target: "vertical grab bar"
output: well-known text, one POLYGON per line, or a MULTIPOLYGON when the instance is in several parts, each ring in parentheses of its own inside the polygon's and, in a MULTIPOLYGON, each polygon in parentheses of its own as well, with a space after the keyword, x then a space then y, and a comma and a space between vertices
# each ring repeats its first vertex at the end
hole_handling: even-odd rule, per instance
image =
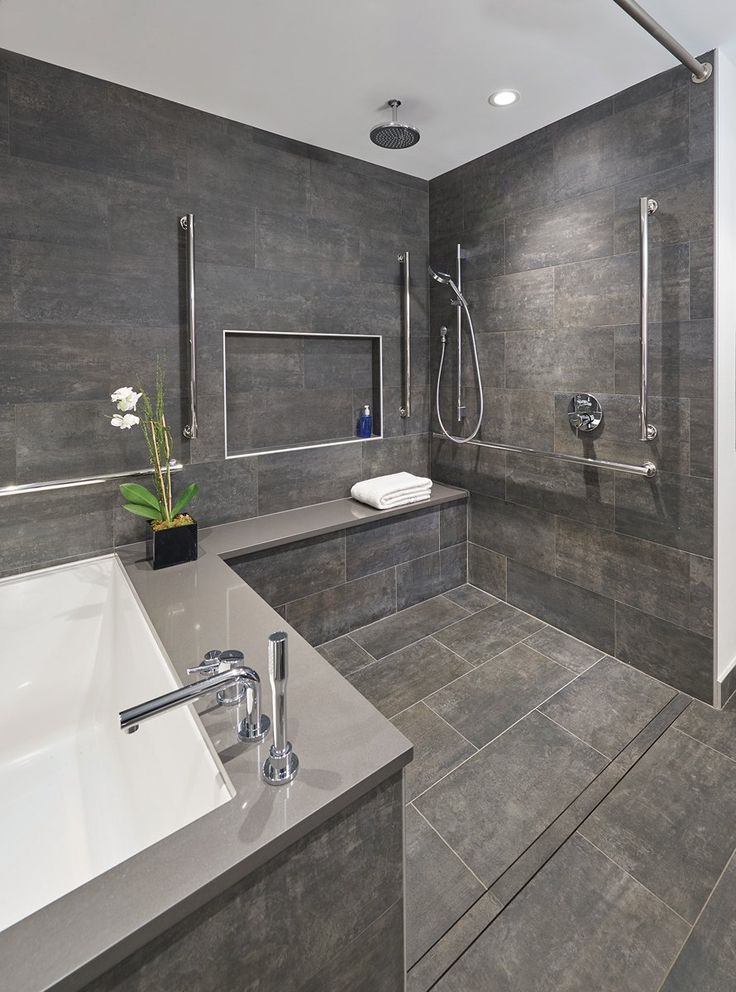
POLYGON ((657 210, 658 205, 656 200, 643 195, 640 199, 640 414, 640 441, 651 441, 657 437, 657 428, 648 422, 648 295, 649 285, 648 228, 649 216, 657 210))
POLYGON ((188 439, 198 438, 197 405, 196 335, 195 284, 195 253, 194 230, 194 215, 190 213, 179 218, 180 226, 186 234, 187 306, 187 314, 189 353, 189 388, 190 416, 189 423, 183 428, 183 436, 188 439))
POLYGON ((402 418, 411 418, 411 291, 410 268, 410 254, 408 250, 398 255, 398 260, 403 266, 403 303, 402 307, 403 321, 403 371, 402 404, 399 411, 402 418))

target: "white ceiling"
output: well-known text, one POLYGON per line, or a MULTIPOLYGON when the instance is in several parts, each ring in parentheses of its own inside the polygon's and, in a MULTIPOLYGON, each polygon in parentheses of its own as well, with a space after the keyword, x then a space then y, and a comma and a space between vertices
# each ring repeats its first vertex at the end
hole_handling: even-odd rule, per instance
MULTIPOLYGON (((613 0, 207 0, 0 0, 0 43, 2 47, 135 88, 223 116, 429 179, 675 64, 675 60, 614 4, 613 0), (401 98, 404 118, 419 127, 423 136, 416 147, 401 151, 378 150, 367 138, 370 127, 391 115, 381 106, 391 97, 401 98), (523 97, 515 107, 499 110, 488 107, 487 96, 502 86, 518 89, 523 97)), ((646 7, 694 54, 736 39, 735 0, 646 0, 646 7)))

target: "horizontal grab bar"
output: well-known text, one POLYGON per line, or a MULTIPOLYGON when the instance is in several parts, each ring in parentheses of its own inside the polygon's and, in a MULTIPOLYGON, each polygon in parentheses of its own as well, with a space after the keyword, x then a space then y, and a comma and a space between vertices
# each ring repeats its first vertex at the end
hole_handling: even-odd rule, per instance
MULTIPOLYGON (((654 478, 657 473, 657 466, 652 462, 647 462, 641 465, 636 465, 563 453, 538 450, 519 446, 473 440, 462 443, 498 450, 551 458, 560 461, 584 465, 591 467, 616 471, 648 478, 654 478)), ((446 440, 446 436, 438 432, 433 432, 434 437, 446 440)))
MULTIPOLYGON (((153 475, 153 469, 134 470, 118 473, 113 473, 87 477, 75 478, 36 483, 30 483, 0 487, 0 497, 42 492, 70 488, 101 484, 113 480, 139 477, 153 475)), ((180 462, 170 465, 171 472, 181 471, 183 466, 180 462)))

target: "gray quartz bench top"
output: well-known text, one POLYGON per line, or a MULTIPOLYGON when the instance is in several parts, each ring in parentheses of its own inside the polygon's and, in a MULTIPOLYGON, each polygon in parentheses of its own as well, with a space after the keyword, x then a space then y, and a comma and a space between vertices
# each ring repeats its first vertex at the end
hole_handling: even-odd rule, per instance
POLYGON ((379 510, 350 498, 341 499, 274 513, 205 529, 200 536, 209 551, 226 559, 309 538, 333 531, 351 528, 375 521, 439 506, 468 498, 465 490, 434 483, 429 501, 386 510, 379 510))
POLYGON ((267 637, 280 628, 290 633, 289 735, 300 758, 300 776, 288 787, 274 788, 263 783, 258 774, 269 744, 246 746, 234 744, 233 712, 204 700, 197 704, 198 714, 236 792, 232 800, 0 933, 1 973, 13 976, 13 992, 75 992, 202 905, 261 866, 411 761, 412 744, 230 568, 222 558, 466 498, 466 492, 435 484, 431 500, 412 507, 380 512, 346 499, 202 530, 199 561, 153 572, 141 544, 120 549, 119 556, 162 645, 183 683, 191 678, 185 672, 211 648, 239 648, 262 676, 265 713, 272 712, 267 664, 267 637))

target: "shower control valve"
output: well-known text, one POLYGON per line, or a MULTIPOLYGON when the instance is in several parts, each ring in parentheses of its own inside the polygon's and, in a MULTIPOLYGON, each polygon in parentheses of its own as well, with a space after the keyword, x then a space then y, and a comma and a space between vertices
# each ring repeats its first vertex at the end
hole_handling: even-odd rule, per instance
POLYGON ((581 433, 590 433, 599 427, 603 419, 603 411, 600 403, 593 395, 586 393, 577 393, 571 398, 568 408, 568 420, 577 437, 581 433))

